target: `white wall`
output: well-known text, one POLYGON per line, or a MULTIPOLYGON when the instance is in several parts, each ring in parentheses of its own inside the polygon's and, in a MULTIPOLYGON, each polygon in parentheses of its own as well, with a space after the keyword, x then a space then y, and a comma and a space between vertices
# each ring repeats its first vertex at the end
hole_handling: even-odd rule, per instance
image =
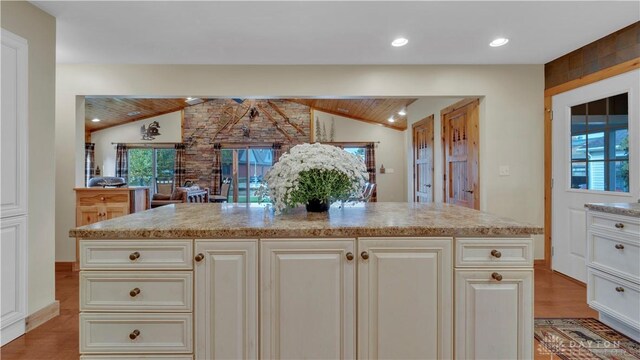
POLYGON ((158 116, 100 130, 91 133, 91 142, 95 144, 95 157, 96 165, 100 167, 101 171, 101 176, 115 176, 115 167, 116 145, 112 145, 113 142, 118 143, 143 143, 166 142, 174 142, 178 143, 182 141, 181 126, 182 112, 179 111, 158 116), (160 135, 149 141, 141 140, 141 134, 140 130, 143 125, 147 126, 153 121, 158 121, 160 127, 159 131, 160 135))
MULTIPOLYGON (((261 97, 320 97, 324 96, 351 97, 373 96, 382 97, 415 97, 432 96, 457 97, 484 96, 480 117, 480 189, 482 210, 543 226, 543 117, 544 65, 431 65, 389 66, 381 65, 359 66, 259 66, 207 65, 139 65, 59 64, 56 100, 56 134, 64 131, 64 137, 56 137, 57 151, 57 165, 75 161, 76 171, 57 171, 56 192, 56 225, 60 230, 57 234, 57 261, 71 261, 74 257, 73 243, 67 238, 68 230, 74 226, 74 203, 57 200, 73 195, 72 187, 83 182, 82 165, 84 137, 83 120, 76 118, 76 108, 82 100, 75 97, 84 95, 140 96, 261 97), (498 178, 498 167, 501 163, 511 165, 511 176, 498 178)), ((404 142, 398 146, 406 148, 404 142)))
POLYGON ((328 134, 331 124, 331 120, 335 118, 335 142, 371 142, 380 141, 375 150, 376 158, 376 169, 377 197, 380 202, 386 201, 399 202, 406 201, 406 193, 405 189, 406 177, 403 146, 404 142, 404 132, 379 125, 371 124, 314 110, 314 115, 318 118, 320 124, 325 126, 328 134), (381 174, 379 170, 383 163, 388 173, 381 174))
POLYGON ((1 19, 2 27, 26 39, 29 46, 28 70, 29 84, 29 117, 28 126, 29 158, 28 210, 29 214, 28 227, 28 315, 55 302, 55 277, 54 270, 55 236, 55 188, 54 184, 55 174, 54 142, 55 120, 55 75, 56 19, 26 1, 1 1, 1 19))

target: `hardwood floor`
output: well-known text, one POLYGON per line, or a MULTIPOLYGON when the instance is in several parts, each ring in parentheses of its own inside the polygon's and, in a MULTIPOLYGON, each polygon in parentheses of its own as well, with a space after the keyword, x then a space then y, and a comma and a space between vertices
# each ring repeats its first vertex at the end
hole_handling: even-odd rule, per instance
MULTIPOLYGON (((61 271, 56 273, 56 298, 61 301, 60 316, 55 318, 3 347, 0 351, 0 359, 5 360, 21 359, 28 360, 55 360, 78 359, 78 272, 61 271)), ((535 317, 592 317, 597 318, 597 313, 588 307, 586 303, 586 288, 562 276, 543 269, 535 269, 535 317)), ((555 360, 560 358, 549 356, 540 351, 537 341, 535 345, 536 353, 535 360, 551 359, 555 360)))

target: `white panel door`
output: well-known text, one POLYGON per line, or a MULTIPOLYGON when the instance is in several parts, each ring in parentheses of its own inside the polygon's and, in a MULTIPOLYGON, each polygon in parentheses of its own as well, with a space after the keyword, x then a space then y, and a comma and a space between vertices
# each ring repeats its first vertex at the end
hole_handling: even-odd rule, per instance
POLYGON ((258 268, 257 241, 229 241, 197 240, 195 250, 196 255, 195 274, 195 308, 196 348, 195 353, 196 359, 257 359, 258 347, 258 293, 257 274, 258 268))
POLYGON ((563 93, 553 97, 553 162, 552 219, 552 263, 553 269, 586 283, 586 217, 584 204, 594 202, 636 202, 640 197, 640 70, 635 70, 563 93), (609 99, 616 96, 623 96, 627 93, 627 104, 609 99))
POLYGON ((26 270, 24 265, 26 258, 26 237, 27 221, 25 216, 21 216, 0 220, 1 228, 0 234, 1 278, 2 291, 0 292, 1 300, 0 306, 1 310, 0 325, 1 343, 3 345, 19 336, 23 334, 25 329, 26 303, 26 270))
POLYGON ((358 359, 450 359, 453 355, 453 318, 452 239, 358 239, 358 359))
POLYGON ((274 241, 262 240, 260 252, 261 320, 260 342, 262 359, 353 359, 355 355, 355 249, 355 240, 290 240, 274 241))
POLYGON ((0 200, 1 205, 0 216, 4 218, 19 215, 25 215, 27 211, 27 135, 28 109, 27 105, 28 93, 27 77, 28 71, 28 48, 26 40, 7 31, 2 28, 1 71, 1 107, 0 146, 0 200))
POLYGON ((498 360, 531 359, 533 354, 533 270, 510 270, 482 271, 474 269, 455 271, 456 293, 455 316, 455 349, 456 359, 485 359, 498 360))

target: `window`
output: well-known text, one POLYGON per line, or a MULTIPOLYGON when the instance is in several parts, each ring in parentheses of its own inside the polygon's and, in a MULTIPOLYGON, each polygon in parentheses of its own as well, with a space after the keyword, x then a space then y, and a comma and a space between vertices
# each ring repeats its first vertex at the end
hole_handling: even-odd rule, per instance
MULTIPOLYGON (((273 163, 273 151, 271 148, 253 147, 248 146, 242 147, 239 146, 235 148, 223 148, 221 155, 222 174, 223 182, 229 182, 230 186, 228 197, 228 202, 249 203, 257 203, 262 201, 256 193, 262 184, 265 174, 271 167, 273 163)), ((262 202, 268 202, 266 199, 262 202)))
POLYGON ((345 145, 344 150, 354 155, 360 159, 364 164, 365 161, 365 148, 363 147, 350 147, 346 146, 345 145))
POLYGON ((578 105, 571 107, 571 188, 602 191, 629 192, 629 172, 628 93, 622 94, 578 105))
MULTIPOLYGON (((156 192, 163 186, 168 188, 170 193, 173 183, 173 179, 175 155, 175 149, 171 148, 132 148, 128 150, 128 162, 129 168, 128 173, 130 186, 149 186, 152 192, 156 192)), ((163 193, 168 191, 159 191, 163 193)))

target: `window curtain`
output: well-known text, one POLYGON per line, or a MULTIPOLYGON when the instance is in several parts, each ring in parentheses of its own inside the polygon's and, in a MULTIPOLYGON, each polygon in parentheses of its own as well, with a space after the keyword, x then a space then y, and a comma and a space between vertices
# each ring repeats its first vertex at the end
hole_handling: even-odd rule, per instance
POLYGON ((212 186, 211 193, 216 195, 220 194, 221 186, 222 178, 221 180, 222 170, 222 160, 221 162, 222 147, 220 143, 215 143, 213 150, 213 157, 212 180, 212 186))
MULTIPOLYGON (((375 143, 367 143, 365 150, 365 163, 369 177, 369 182, 375 185, 376 181, 376 174, 375 151, 375 143)), ((377 202, 377 186, 376 186, 371 197, 370 202, 377 202)))
POLYGON ((175 144, 175 154, 174 171, 174 175, 173 184, 174 188, 181 186, 184 184, 186 176, 186 167, 185 160, 186 146, 183 144, 175 144))
POLYGON ((277 163, 279 159, 282 155, 283 153, 282 148, 282 144, 280 143, 274 143, 272 146, 272 164, 273 164, 277 163))
POLYGON ((95 177, 95 143, 85 143, 85 186, 89 187, 88 186, 89 179, 95 177))
POLYGON ((128 147, 124 144, 117 144, 116 149, 116 163, 115 176, 124 178, 125 182, 128 182, 128 147))

